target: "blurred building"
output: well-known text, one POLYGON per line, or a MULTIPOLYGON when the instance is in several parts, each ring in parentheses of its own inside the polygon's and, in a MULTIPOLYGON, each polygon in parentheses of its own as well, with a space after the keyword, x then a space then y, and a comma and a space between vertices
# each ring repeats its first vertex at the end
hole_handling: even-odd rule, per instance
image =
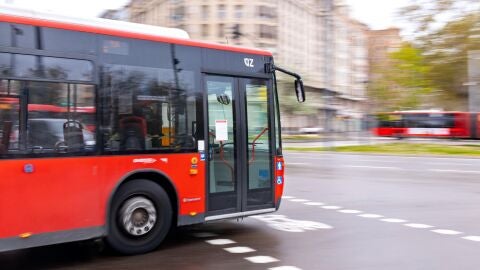
POLYGON ((372 30, 368 31, 369 39, 368 49, 369 59, 369 80, 374 80, 379 77, 378 71, 389 67, 389 53, 399 50, 402 44, 402 40, 400 34, 400 29, 396 28, 387 28, 389 29, 377 30, 372 30))
MULTIPOLYGON (((307 105, 312 109, 308 112, 283 114, 283 128, 297 130, 301 127, 318 127, 328 129, 345 129, 343 124, 345 119, 361 119, 368 78, 368 56, 367 27, 349 17, 348 7, 339 0, 191 0, 132 0, 127 7, 129 20, 133 22, 185 29, 193 39, 205 40, 214 42, 267 49, 274 54, 277 65, 296 71, 303 76, 307 90, 307 105)), ((285 80, 291 81, 290 77, 285 80)))

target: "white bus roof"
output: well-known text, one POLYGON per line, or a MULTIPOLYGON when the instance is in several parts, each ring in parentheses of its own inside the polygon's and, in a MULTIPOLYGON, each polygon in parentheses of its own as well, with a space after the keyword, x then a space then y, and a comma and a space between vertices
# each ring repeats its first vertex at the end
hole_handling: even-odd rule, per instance
POLYGON ((5 4, 0 4, 0 14, 44 20, 73 24, 84 26, 98 27, 121 31, 130 31, 143 34, 181 39, 189 39, 189 36, 187 32, 181 29, 156 26, 120 21, 98 18, 81 18, 71 17, 43 11, 38 11, 27 9, 5 4))

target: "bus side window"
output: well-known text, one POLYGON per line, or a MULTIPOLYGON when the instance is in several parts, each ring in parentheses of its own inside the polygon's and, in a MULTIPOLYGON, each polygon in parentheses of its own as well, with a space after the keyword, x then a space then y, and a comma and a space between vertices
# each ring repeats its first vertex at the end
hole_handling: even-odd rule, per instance
POLYGON ((12 122, 8 121, 3 121, 5 122, 0 123, 0 135, 1 133, 0 142, 0 155, 2 155, 7 153, 10 146, 10 136, 12 129, 12 122))

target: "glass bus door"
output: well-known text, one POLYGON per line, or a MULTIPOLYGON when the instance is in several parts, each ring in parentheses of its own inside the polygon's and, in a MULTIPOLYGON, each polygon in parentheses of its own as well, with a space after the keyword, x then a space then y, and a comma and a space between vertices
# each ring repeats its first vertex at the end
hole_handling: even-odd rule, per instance
POLYGON ((207 149, 208 171, 208 209, 209 215, 218 215, 257 210, 273 207, 273 193, 271 137, 268 96, 268 80, 260 79, 251 79, 221 76, 206 76, 205 82, 208 96, 208 144, 207 149))

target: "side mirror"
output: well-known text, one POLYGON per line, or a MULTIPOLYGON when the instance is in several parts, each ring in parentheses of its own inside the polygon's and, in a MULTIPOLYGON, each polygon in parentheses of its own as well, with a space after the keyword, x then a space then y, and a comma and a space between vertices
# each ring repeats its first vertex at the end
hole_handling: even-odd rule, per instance
POLYGON ((295 90, 298 102, 301 103, 305 102, 305 92, 303 82, 301 79, 296 79, 295 82, 295 90))

